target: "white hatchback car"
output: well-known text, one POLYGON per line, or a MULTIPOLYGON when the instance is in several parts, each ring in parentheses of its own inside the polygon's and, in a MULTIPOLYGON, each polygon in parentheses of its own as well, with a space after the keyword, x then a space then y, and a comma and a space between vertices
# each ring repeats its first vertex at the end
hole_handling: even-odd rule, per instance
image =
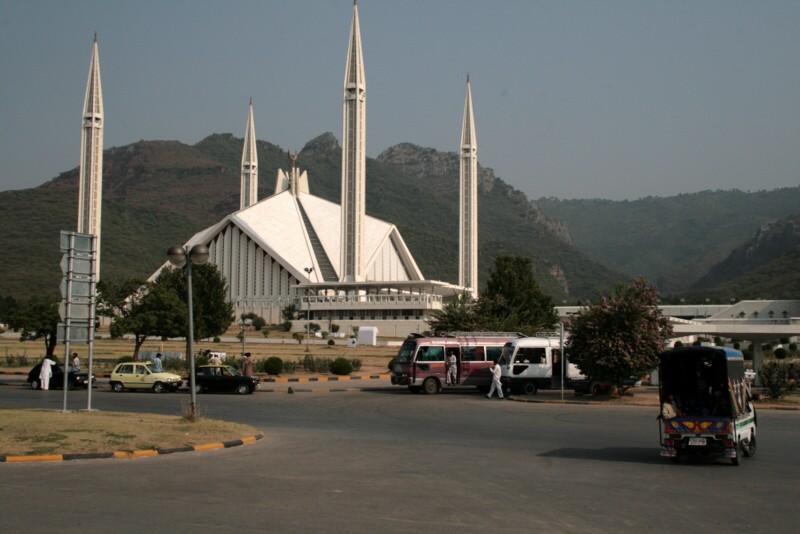
POLYGON ((167 390, 174 392, 178 390, 182 384, 182 378, 178 375, 166 372, 153 372, 148 363, 142 362, 125 362, 117 365, 111 374, 110 383, 111 389, 116 392, 120 392, 126 389, 151 389, 157 393, 161 393, 167 390))

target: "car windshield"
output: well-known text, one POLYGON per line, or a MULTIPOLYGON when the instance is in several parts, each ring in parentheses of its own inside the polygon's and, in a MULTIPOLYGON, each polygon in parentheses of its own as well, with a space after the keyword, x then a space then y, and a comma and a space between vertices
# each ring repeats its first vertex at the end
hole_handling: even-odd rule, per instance
POLYGON ((402 345, 395 359, 395 363, 410 363, 416 347, 416 343, 413 341, 405 341, 402 345))
POLYGON ((238 376, 241 374, 238 370, 233 367, 229 366, 225 366, 225 368, 230 375, 233 376, 238 376))

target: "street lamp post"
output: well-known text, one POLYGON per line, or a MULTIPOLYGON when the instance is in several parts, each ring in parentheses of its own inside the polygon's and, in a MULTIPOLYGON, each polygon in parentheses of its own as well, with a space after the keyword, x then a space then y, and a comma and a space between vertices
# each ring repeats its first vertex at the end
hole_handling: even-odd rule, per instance
MULTIPOLYGON (((308 289, 306 292, 307 301, 306 310, 307 334, 306 332, 306 352, 309 352, 310 325, 310 301, 308 298, 308 289)), ((310 276, 314 269, 313 267, 307 267, 303 269, 307 274, 308 282, 311 282, 310 276)))
POLYGON ((248 327, 252 325, 252 319, 248 318, 240 320, 241 336, 241 341, 242 343, 241 356, 243 360, 245 352, 246 344, 246 335, 248 327))
POLYGON ((197 415, 197 410, 195 380, 194 328, 193 321, 192 282, 192 264, 201 265, 207 263, 209 256, 209 251, 206 246, 199 244, 193 246, 188 252, 184 247, 178 246, 173 246, 168 249, 167 255, 171 264, 177 267, 181 267, 186 266, 187 280, 188 329, 187 340, 187 350, 190 364, 189 381, 191 404, 191 413, 192 419, 196 419, 197 415))

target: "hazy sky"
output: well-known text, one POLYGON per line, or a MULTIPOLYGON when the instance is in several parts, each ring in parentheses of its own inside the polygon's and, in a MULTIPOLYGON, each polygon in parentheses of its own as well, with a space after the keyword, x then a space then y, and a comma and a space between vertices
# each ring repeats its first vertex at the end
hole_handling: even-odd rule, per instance
MULTIPOLYGON (((451 152, 458 148, 467 72, 471 76, 480 163, 534 199, 539 197, 632 199, 718 189, 758 190, 800 185, 800 1, 767 0, 586 0, 360 0, 359 5, 367 84, 367 153, 371 158, 396 143, 407 142, 451 152)), ((78 165, 82 106, 94 32, 98 33, 105 116, 105 149, 144 140, 168 139, 193 144, 212 133, 244 134, 249 97, 253 97, 256 137, 294 151, 319 134, 330 130, 340 139, 343 73, 352 0, 173 1, 0 0, 0 190, 34 187, 78 165)))

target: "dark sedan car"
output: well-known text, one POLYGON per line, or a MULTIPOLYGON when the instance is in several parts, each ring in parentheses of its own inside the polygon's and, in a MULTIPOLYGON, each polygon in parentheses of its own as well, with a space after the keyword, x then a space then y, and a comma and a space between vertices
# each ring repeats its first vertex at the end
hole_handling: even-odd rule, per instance
MULTIPOLYGON (((88 372, 77 372, 69 371, 68 376, 68 388, 72 389, 77 387, 88 388, 88 372)), ((63 372, 59 364, 51 365, 52 375, 49 382, 49 388, 63 388, 64 379, 63 372)), ((27 381, 31 386, 32 389, 37 390, 41 388, 40 374, 41 368, 41 362, 32 368, 28 374, 27 381)), ((92 383, 96 382, 96 377, 92 376, 92 383)))
MULTIPOLYGON (((241 394, 248 394, 253 392, 260 386, 257 377, 248 377, 243 375, 233 367, 225 365, 203 365, 195 368, 195 389, 197 393, 204 392, 235 392, 241 394)), ((188 378, 185 382, 189 383, 188 378)))

